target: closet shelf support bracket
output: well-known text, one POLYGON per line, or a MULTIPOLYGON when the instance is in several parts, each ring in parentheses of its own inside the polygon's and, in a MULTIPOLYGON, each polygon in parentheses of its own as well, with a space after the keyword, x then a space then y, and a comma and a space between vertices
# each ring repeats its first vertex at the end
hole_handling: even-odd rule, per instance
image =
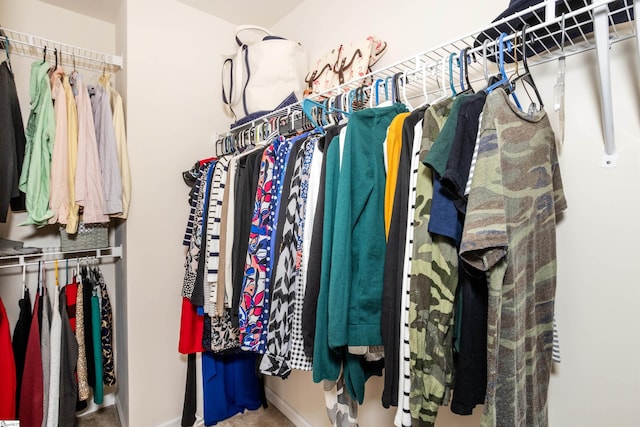
POLYGON ((593 13, 594 31, 598 60, 599 80, 604 139, 604 153, 601 166, 605 168, 612 168, 616 166, 617 158, 618 155, 616 149, 613 122, 613 110, 610 68, 609 47, 609 39, 608 4, 604 1, 600 0, 601 5, 594 8, 593 13))

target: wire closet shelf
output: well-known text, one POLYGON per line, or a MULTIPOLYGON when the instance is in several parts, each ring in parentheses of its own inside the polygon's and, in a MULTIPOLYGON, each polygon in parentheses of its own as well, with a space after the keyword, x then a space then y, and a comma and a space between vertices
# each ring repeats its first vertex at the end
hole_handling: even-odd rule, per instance
POLYGON ((99 259, 122 258, 123 254, 122 244, 117 246, 94 249, 77 250, 73 251, 45 250, 39 253, 4 256, 0 256, 0 271, 5 268, 24 267, 40 263, 49 264, 56 262, 68 261, 86 258, 99 259))
MULTIPOLYGON (((456 61, 449 70, 449 57, 453 55, 457 58, 464 49, 468 58, 467 73, 471 84, 484 80, 486 70, 493 75, 498 69, 494 63, 501 31, 507 34, 503 41, 513 43, 515 49, 505 52, 505 69, 510 74, 514 69, 514 57, 520 60, 520 47, 521 29, 527 24, 526 35, 527 45, 537 45, 536 52, 527 47, 527 60, 530 67, 555 60, 562 55, 569 56, 596 49, 597 45, 594 31, 598 20, 605 21, 609 28, 606 37, 606 46, 635 37, 638 31, 634 16, 635 5, 639 0, 547 0, 495 22, 488 26, 380 69, 336 87, 324 93, 311 95, 308 99, 321 103, 332 97, 340 96, 347 92, 362 88, 367 101, 352 103, 353 110, 368 107, 376 82, 387 81, 397 75, 402 75, 403 99, 427 98, 442 92, 444 83, 448 89, 449 77, 458 84, 461 75, 456 61), (441 78, 446 73, 446 82, 441 78), (489 40, 485 44, 478 40, 489 40)), ((233 146, 245 139, 251 140, 256 128, 278 118, 302 115, 302 100, 289 106, 269 113, 256 119, 219 134, 215 141, 216 151, 230 141, 233 146)), ((605 134, 605 149, 608 155, 616 153, 613 143, 605 134)))
POLYGON ((6 28, 0 26, 0 48, 5 49, 5 44, 8 40, 9 53, 25 57, 38 58, 42 58, 45 54, 47 60, 55 60, 54 52, 57 50, 60 60, 63 64, 71 67, 97 71, 117 72, 123 68, 123 57, 71 45, 6 28))

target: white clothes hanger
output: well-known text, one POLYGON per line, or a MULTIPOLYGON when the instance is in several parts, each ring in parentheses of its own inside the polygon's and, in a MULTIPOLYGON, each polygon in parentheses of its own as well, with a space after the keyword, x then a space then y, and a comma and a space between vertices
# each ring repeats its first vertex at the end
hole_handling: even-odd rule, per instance
POLYGON ((440 73, 441 78, 440 85, 442 91, 441 95, 437 98, 431 101, 431 104, 434 104, 443 100, 448 99, 449 95, 446 88, 446 73, 445 58, 441 58, 436 64, 436 70, 439 63, 441 68, 440 73))

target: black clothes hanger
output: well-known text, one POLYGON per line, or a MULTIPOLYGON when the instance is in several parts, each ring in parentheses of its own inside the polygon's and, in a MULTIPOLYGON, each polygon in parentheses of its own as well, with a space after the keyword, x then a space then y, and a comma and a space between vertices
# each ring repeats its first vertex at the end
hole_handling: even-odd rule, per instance
MULTIPOLYGON (((461 72, 464 76, 464 80, 467 86, 465 89, 462 83, 462 75, 461 78, 461 86, 463 89, 462 93, 466 93, 473 94, 474 91, 470 82, 469 77, 468 68, 469 60, 472 60, 467 53, 468 47, 462 49, 459 57, 459 61, 461 61, 461 72)), ((475 56, 473 56, 473 57, 475 61, 475 56)))
POLYGON ((466 56, 466 49, 464 48, 459 52, 457 61, 459 70, 459 80, 460 86, 462 93, 466 92, 468 88, 465 88, 465 80, 464 76, 465 72, 466 56))
MULTIPOLYGON (((529 85, 533 90, 535 94, 538 101, 540 108, 538 109, 542 110, 544 106, 543 102, 536 85, 531 74, 530 73, 527 61, 526 31, 528 28, 528 24, 525 24, 522 29, 521 34, 521 58, 524 69, 524 73, 518 75, 512 80, 512 84, 515 84, 519 80, 521 80, 529 85)), ((529 94, 527 90, 525 84, 523 86, 532 103, 534 103, 534 101, 529 94)))
POLYGON ((403 75, 404 74, 400 72, 393 75, 393 103, 399 103, 401 102, 400 91, 400 84, 407 84, 405 83, 407 82, 402 79, 403 75))
POLYGON ((11 74, 13 75, 13 72, 10 58, 9 49, 9 40, 7 36, 5 34, 4 39, 5 39, 3 44, 6 54, 6 59, 8 68, 11 74))
POLYGON ((457 60, 458 64, 459 72, 459 79, 461 91, 456 94, 473 94, 474 92, 469 80, 468 73, 468 59, 469 59, 467 54, 468 48, 466 47, 459 52, 457 60), (466 81, 466 87, 464 86, 466 81))
POLYGON ((46 61, 47 50, 47 46, 45 44, 43 51, 43 61, 41 62, 45 63, 46 61))
POLYGON ((363 83, 359 88, 359 89, 356 93, 356 99, 360 101, 361 109, 363 109, 367 108, 368 104, 368 97, 366 89, 366 85, 363 83))

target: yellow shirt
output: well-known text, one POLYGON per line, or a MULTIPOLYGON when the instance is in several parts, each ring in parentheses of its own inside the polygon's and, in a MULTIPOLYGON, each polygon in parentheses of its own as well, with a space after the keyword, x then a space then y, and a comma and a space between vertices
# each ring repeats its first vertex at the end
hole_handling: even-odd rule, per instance
POLYGON ((50 225, 58 222, 62 224, 67 224, 69 201, 68 159, 67 150, 68 141, 67 130, 67 108, 66 95, 63 86, 61 74, 56 74, 51 81, 52 85, 51 90, 52 99, 54 103, 54 110, 56 125, 56 130, 51 158, 50 181, 50 196, 49 205, 53 215, 49 220, 50 225))
POLYGON ((69 195, 68 206, 66 232, 74 235, 77 231, 79 220, 79 207, 76 201, 75 186, 76 170, 76 166, 78 155, 78 121, 76 104, 74 95, 67 75, 65 75, 62 82, 65 93, 67 106, 67 133, 68 181, 69 195))
POLYGON ((402 146, 402 132, 404 121, 410 113, 399 113, 393 120, 388 128, 386 145, 387 171, 387 175, 385 191, 384 218, 385 222, 385 234, 388 239, 395 194, 400 157, 402 146))

